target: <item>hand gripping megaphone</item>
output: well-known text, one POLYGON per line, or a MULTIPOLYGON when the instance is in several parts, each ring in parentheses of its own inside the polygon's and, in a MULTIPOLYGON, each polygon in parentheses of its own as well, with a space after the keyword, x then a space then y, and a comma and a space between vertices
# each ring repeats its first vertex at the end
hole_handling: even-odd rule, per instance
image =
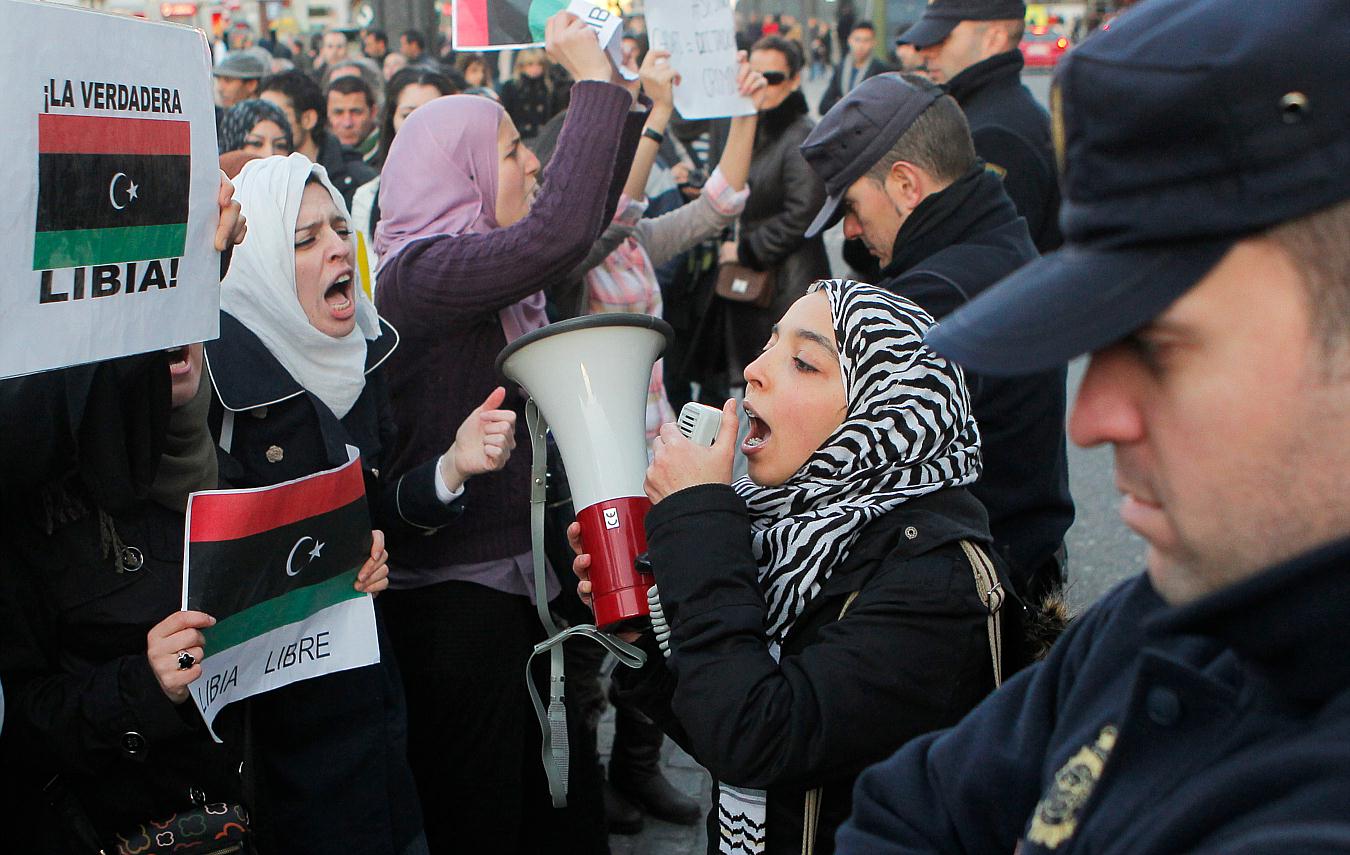
POLYGON ((653 364, 673 341, 673 329, 662 320, 645 315, 614 313, 583 317, 555 323, 525 335, 509 344, 496 359, 499 372, 525 389, 551 428, 566 469, 585 551, 590 555, 596 625, 603 629, 648 614, 647 591, 655 579, 635 567, 635 559, 647 550, 643 520, 651 505, 642 488, 648 463, 645 410, 653 364))

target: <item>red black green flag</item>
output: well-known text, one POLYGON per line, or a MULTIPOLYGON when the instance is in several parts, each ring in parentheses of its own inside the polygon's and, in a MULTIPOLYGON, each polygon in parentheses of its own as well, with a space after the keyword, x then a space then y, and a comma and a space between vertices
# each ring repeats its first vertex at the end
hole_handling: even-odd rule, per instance
POLYGON ((550 16, 569 7, 567 0, 457 0, 455 7, 455 49, 487 48, 542 43, 544 39, 544 26, 550 16))
POLYGON ((38 194, 33 270, 50 270, 182 256, 186 240, 190 185, 190 125, 186 121, 52 114, 38 115, 38 194))
POLYGON ((370 597, 355 590, 356 577, 371 549, 371 528, 359 458, 340 468, 269 488, 193 493, 189 502, 184 577, 184 608, 208 612, 218 621, 205 631, 204 675, 192 684, 193 696, 209 727, 219 709, 228 703, 300 680, 376 662, 379 656, 370 597))

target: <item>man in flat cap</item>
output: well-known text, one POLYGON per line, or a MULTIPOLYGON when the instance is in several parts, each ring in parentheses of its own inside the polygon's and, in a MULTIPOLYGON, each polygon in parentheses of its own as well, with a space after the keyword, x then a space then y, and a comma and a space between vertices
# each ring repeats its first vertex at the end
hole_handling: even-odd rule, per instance
MULTIPOLYGON (((922 77, 885 73, 864 81, 824 116, 802 146, 803 157, 826 186, 827 202, 807 232, 810 237, 842 219, 845 238, 861 240, 882 265, 872 282, 913 300, 937 319, 946 316, 1007 275, 1038 256, 1025 223, 1010 200, 999 176, 978 162, 965 117, 953 99, 922 77)), ((1036 606, 1063 585, 1063 539, 1075 516, 1069 490, 1064 418, 1067 398, 1065 366, 1054 366, 1033 375, 1013 378, 967 374, 974 414, 980 426, 984 468, 972 491, 988 509, 995 548, 1007 563, 1020 597, 1036 606)))
POLYGON ((852 817, 837 835, 838 853, 1276 853, 1350 852, 1350 414, 1350 102, 1345 97, 1350 7, 1344 0, 1307 0, 1291 6, 1255 0, 1150 0, 1131 9, 1064 59, 1052 90, 1058 150, 1063 152, 1065 248, 1024 268, 932 329, 927 341, 935 351, 985 374, 1037 371, 1090 351, 1092 356, 1070 419, 1071 437, 1081 445, 1113 444, 1122 519, 1147 542, 1147 573, 1123 584, 1078 619, 1044 661, 1021 672, 952 729, 913 741, 858 779, 852 817))
POLYGON ((270 73, 270 65, 265 50, 245 49, 230 53, 218 63, 213 70, 218 106, 226 110, 241 101, 256 97, 261 79, 270 73))
POLYGON ((967 114, 977 153, 1003 177, 1008 194, 1024 217, 1039 252, 1046 253, 1063 243, 1058 223, 1059 197, 1047 114, 1019 79, 1024 63, 1019 47, 1024 28, 1025 6, 1022 0, 933 0, 917 23, 896 39, 913 47, 924 61, 924 72, 930 79, 945 86, 967 114))

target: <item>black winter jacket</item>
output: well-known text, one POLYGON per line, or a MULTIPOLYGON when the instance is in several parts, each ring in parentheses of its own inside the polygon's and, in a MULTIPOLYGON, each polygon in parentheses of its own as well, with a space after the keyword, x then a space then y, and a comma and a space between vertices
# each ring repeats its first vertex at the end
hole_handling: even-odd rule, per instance
POLYGON ((838 835, 839 851, 857 855, 1020 852, 1030 855, 1080 855, 1086 853, 1265 855, 1350 852, 1350 538, 1345 538, 1183 607, 1168 607, 1144 575, 1128 581, 1075 621, 1044 661, 1018 675, 951 730, 915 741, 859 779, 855 815, 838 835))
MULTIPOLYGON (((634 700, 719 781, 767 790, 768 853, 800 853, 806 791, 824 787, 815 852, 832 853, 834 831, 851 811, 853 782, 859 772, 913 737, 956 722, 994 687, 984 611, 960 539, 988 545, 985 511, 965 489, 951 489, 914 499, 869 525, 785 640, 778 663, 770 656, 764 629, 766 608, 750 546, 748 513, 743 501, 726 485, 705 485, 677 492, 656 505, 646 518, 650 556, 672 632, 673 655, 667 661, 649 638, 642 640, 650 658, 641 670, 616 673, 622 694, 634 700), (843 603, 855 590, 859 594, 840 620, 843 603)), ((1016 638, 1020 624, 1012 607, 1005 609, 1005 638, 1016 638)), ((710 852, 717 852, 716 804, 708 817, 710 852)))
MULTIPOLYGON (((974 414, 980 428, 984 467, 981 478, 970 490, 988 509, 995 546, 1004 557, 1019 591, 1034 600, 1061 575, 1055 556, 1075 515, 1069 491, 1065 429, 1066 369, 1061 367, 1029 376, 1009 378, 987 377, 965 372, 974 414)), ((993 172, 974 170, 948 188, 923 200, 898 233, 891 262, 883 269, 878 284, 914 301, 939 320, 1037 256, 1025 226, 993 172)))
POLYGON ((977 155, 1003 176, 1005 188, 1020 214, 1026 219, 1033 242, 1042 254, 1059 248, 1063 241, 1058 220, 1060 196, 1056 166, 1051 141, 1049 116, 1019 79, 1025 61, 1019 50, 1013 50, 989 58, 965 69, 950 80, 947 89, 966 113, 977 155))
MULTIPOLYGON (((277 852, 354 852, 397 855, 423 831, 416 790, 406 758, 406 711, 401 680, 380 622, 381 663, 292 684, 233 706, 249 708, 257 760, 256 824, 266 847, 277 852)), ((392 327, 383 325, 383 335, 368 344, 366 387, 348 414, 340 420, 287 373, 253 333, 227 313, 221 313, 221 337, 205 346, 214 396, 209 424, 221 447, 218 451, 222 483, 234 487, 267 486, 345 464, 347 444, 360 449, 374 525, 387 527, 390 554, 396 554, 398 538, 438 529, 461 513, 460 503, 441 504, 434 491, 435 459, 393 480, 378 476, 393 441, 393 423, 379 366, 398 341, 392 327)), ((217 730, 240 729, 243 709, 225 708, 217 730)))
POLYGON ((68 824, 52 814, 42 790, 54 777, 87 818, 94 833, 104 838, 192 806, 191 788, 213 801, 239 801, 238 755, 211 740, 191 701, 175 706, 161 690, 146 657, 148 630, 180 608, 184 516, 146 500, 144 491, 156 469, 168 406, 168 369, 162 354, 58 371, 0 383, 0 411, 5 429, 0 517, 5 549, 0 561, 0 677, 7 705, 0 740, 0 818, 6 840, 35 852, 91 851, 87 847, 69 850, 68 824), (111 531, 123 546, 124 568, 119 573, 111 531))

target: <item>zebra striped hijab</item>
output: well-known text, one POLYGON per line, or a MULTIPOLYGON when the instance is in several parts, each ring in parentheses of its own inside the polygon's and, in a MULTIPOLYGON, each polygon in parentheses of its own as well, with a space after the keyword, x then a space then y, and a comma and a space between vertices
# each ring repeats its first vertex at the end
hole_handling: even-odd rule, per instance
POLYGON ((734 486, 751 513, 753 548, 768 605, 767 632, 775 656, 795 621, 847 556, 854 541, 867 524, 914 497, 976 481, 981 471, 980 440, 961 369, 923 346, 923 336, 934 320, 913 302, 873 285, 837 279, 816 281, 810 291, 823 291, 829 300, 847 400, 847 413, 841 425, 795 474, 780 486, 762 487, 743 477, 734 486))

